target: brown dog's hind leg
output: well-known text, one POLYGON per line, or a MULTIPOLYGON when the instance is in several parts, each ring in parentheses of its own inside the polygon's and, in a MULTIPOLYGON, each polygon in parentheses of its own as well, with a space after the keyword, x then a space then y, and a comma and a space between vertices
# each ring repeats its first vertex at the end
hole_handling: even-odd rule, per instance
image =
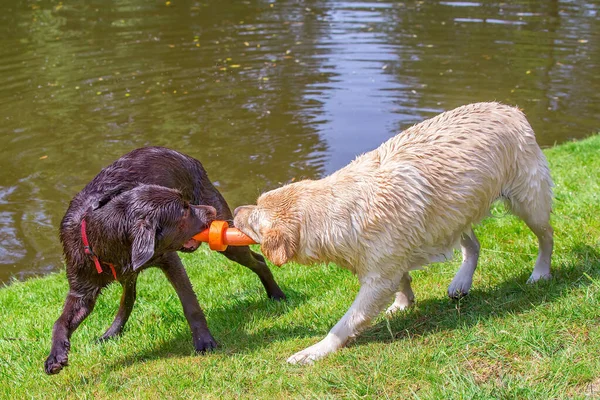
POLYGON ((70 337, 84 319, 92 312, 97 298, 102 287, 87 288, 86 293, 79 293, 70 291, 66 299, 62 314, 56 322, 53 328, 52 347, 49 355, 45 363, 45 372, 48 374, 57 374, 64 366, 68 365, 68 354, 70 347, 70 337))
POLYGON ((136 274, 125 280, 120 282, 122 286, 123 291, 120 302, 120 306, 114 321, 104 334, 97 341, 104 341, 115 337, 121 334, 133 308, 136 298, 136 284, 138 275, 136 274))
POLYGON ((158 264, 165 274, 174 288, 182 304, 184 313, 191 329, 194 346, 197 352, 204 352, 217 347, 217 344, 209 331, 206 319, 194 292, 190 281, 178 255, 175 253, 166 253, 158 264))
POLYGON ((236 262, 250 269, 258 275, 266 291, 269 298, 276 300, 283 300, 287 298, 274 279, 272 273, 268 267, 263 256, 254 252, 247 246, 229 246, 222 254, 231 260, 236 262))

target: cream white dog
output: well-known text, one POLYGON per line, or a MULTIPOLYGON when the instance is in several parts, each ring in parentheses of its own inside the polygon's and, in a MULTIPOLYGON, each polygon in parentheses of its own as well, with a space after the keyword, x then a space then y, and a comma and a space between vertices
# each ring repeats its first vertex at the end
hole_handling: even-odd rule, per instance
POLYGON ((523 113, 516 108, 496 103, 475 103, 446 112, 412 127, 392 138, 375 150, 359 156, 347 166, 320 180, 305 180, 270 191, 260 196, 256 206, 243 206, 236 210, 235 225, 260 244, 263 252, 274 264, 281 265, 292 260, 300 263, 333 262, 354 272, 360 281, 359 293, 348 311, 323 340, 289 357, 289 363, 309 363, 337 350, 358 333, 394 298, 388 313, 404 309, 414 302, 409 271, 451 257, 454 248, 460 245, 464 261, 447 290, 451 298, 468 294, 479 255, 479 243, 471 227, 486 216, 493 201, 504 199, 511 210, 527 224, 539 239, 539 254, 529 282, 550 278, 550 267, 553 244, 553 231, 549 221, 552 204, 552 183, 547 162, 523 113))

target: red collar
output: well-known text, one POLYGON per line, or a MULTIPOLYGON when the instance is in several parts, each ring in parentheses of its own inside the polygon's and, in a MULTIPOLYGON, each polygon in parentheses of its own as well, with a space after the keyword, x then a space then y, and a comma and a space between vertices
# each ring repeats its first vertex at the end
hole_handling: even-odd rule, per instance
MULTIPOLYGON (((103 271, 100 260, 98 258, 93 252, 89 244, 86 232, 86 224, 85 215, 84 215, 81 222, 81 233, 82 239, 84 246, 84 251, 86 255, 91 255, 93 261, 96 267, 96 269, 99 274, 103 273, 103 271)), ((116 281, 117 277, 116 271, 114 267, 114 264, 101 262, 109 266, 116 281)))

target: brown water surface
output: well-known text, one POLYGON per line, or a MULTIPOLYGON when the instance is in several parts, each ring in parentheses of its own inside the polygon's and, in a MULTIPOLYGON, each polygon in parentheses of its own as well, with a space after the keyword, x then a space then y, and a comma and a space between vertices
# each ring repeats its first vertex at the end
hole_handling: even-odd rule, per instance
POLYGON ((470 102, 496 100, 519 106, 526 112, 543 147, 600 131, 600 7, 597 2, 563 1, 460 2, 454 1, 389 2, 297 1, 83 0, 57 1, 13 0, 0 4, 0 282, 58 270, 62 264, 57 228, 70 200, 100 169, 133 148, 149 145, 169 146, 199 158, 232 207, 254 201, 259 193, 295 179, 319 177, 338 169, 358 154, 371 149, 408 126, 440 112, 470 102))

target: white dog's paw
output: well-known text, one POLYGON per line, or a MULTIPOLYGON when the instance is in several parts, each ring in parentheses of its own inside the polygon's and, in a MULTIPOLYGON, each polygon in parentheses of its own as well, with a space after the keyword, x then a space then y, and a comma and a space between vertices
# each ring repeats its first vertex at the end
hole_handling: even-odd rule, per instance
POLYGON ((301 351, 296 353, 287 359, 287 362, 291 364, 298 364, 302 365, 311 364, 315 361, 320 359, 324 357, 328 354, 336 351, 339 347, 334 346, 324 339, 320 342, 301 351))
POLYGON ((450 284, 448 288, 448 295, 450 298, 457 299, 463 297, 467 295, 472 285, 472 276, 462 277, 457 275, 450 284))
POLYGON ((288 358, 287 362, 291 364, 307 365, 311 364, 315 361, 323 357, 324 355, 307 351, 309 349, 306 349, 295 354, 288 358))
POLYGON ((414 300, 410 301, 407 300, 406 302, 399 302, 395 301, 391 306, 387 308, 386 313, 386 314, 390 316, 398 312, 403 311, 414 305, 414 300))
POLYGON ((540 280, 550 280, 552 277, 550 273, 536 273, 536 271, 534 271, 527 281, 528 284, 532 284, 540 280))

